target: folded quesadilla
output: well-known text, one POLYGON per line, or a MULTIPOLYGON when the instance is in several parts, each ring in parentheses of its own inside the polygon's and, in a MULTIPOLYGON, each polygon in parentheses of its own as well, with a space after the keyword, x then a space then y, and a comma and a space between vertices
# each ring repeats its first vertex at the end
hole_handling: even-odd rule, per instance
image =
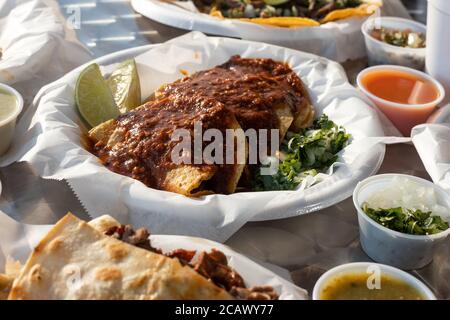
MULTIPOLYGON (((224 254, 216 250, 209 253, 203 252, 195 259, 196 252, 179 249, 167 254, 151 246, 148 232, 144 229, 133 230, 130 226, 123 226, 109 216, 104 216, 87 223, 69 213, 53 227, 35 248, 11 286, 11 279, 7 279, 10 290, 8 299, 21 299, 147 299, 151 300, 162 299, 275 299, 279 297, 270 286, 247 288, 241 276, 227 264, 227 260, 224 254)), ((5 277, 0 274, 0 281, 5 277)))

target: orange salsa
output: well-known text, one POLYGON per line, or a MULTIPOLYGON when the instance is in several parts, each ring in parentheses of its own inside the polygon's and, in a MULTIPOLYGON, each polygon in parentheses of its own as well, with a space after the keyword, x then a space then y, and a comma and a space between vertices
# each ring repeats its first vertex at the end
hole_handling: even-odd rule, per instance
POLYGON ((382 99, 397 103, 413 105, 414 104, 424 104, 432 102, 439 97, 439 92, 435 85, 428 80, 416 75, 396 70, 375 70, 368 73, 361 79, 362 84, 369 92, 382 99))

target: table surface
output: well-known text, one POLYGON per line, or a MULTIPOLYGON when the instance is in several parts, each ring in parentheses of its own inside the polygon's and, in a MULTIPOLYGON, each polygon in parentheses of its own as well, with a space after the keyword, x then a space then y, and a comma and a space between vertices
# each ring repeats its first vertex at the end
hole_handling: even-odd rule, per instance
MULTIPOLYGON (((357 217, 351 198, 336 205, 321 211, 293 218, 272 221, 248 223, 230 238, 226 243, 233 248, 255 259, 280 266, 289 270, 295 283, 311 292, 314 284, 318 277, 329 268, 343 263, 357 261, 371 261, 360 248, 357 217)), ((61 12, 66 15, 70 13, 70 8, 77 7, 81 8, 81 27, 77 32, 78 37, 93 53, 95 57, 128 48, 153 43, 162 42, 186 33, 186 31, 165 26, 145 18, 132 10, 128 0, 58 0, 61 12)), ((3 192, 0 199, 0 209, 18 220, 26 223, 43 224, 55 223, 66 211, 72 211, 82 218, 89 219, 85 211, 65 182, 42 179, 34 175, 32 169, 24 163, 16 163, 0 170, 0 179, 3 184, 3 192)), ((448 241, 439 248, 433 263, 422 269, 411 272, 432 287, 439 298, 450 299, 450 281, 446 280, 450 271, 450 243, 448 241)), ((430 179, 412 145, 394 145, 388 147, 381 173, 404 173, 430 179)), ((426 0, 403 0, 405 4, 414 18, 424 22, 426 15, 426 0)), ((352 74, 357 69, 362 69, 366 65, 362 62, 357 65, 353 64, 352 74)))

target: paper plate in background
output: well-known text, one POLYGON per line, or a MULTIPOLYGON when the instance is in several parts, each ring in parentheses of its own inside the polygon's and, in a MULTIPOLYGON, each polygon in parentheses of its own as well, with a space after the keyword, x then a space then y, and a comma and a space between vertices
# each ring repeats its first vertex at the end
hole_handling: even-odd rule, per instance
POLYGON ((213 35, 232 37, 248 40, 264 42, 300 50, 323 56, 336 61, 342 62, 366 56, 366 51, 363 36, 361 32, 361 27, 366 17, 355 17, 339 21, 327 23, 317 27, 283 28, 257 24, 235 20, 222 20, 198 11, 193 3, 189 1, 176 1, 172 3, 158 0, 131 0, 132 8, 144 16, 163 24, 182 29, 202 32, 213 35))
POLYGON ((19 135, 2 165, 15 160, 28 162, 40 176, 49 179, 66 180, 91 217, 109 214, 121 221, 135 225, 143 225, 160 234, 174 234, 198 236, 223 242, 248 221, 286 218, 322 209, 337 203, 350 196, 357 182, 377 172, 384 157, 385 146, 380 142, 384 134, 376 112, 361 99, 357 90, 348 83, 344 70, 339 64, 310 54, 271 45, 232 39, 207 37, 201 33, 195 32, 165 43, 130 49, 94 60, 101 65, 105 74, 112 70, 116 63, 135 56, 141 81, 142 96, 147 97, 163 84, 181 78, 186 71, 191 74, 196 71, 207 69, 227 61, 232 55, 239 54, 245 57, 271 58, 288 63, 303 80, 318 114, 325 112, 332 120, 346 128, 353 138, 350 144, 341 152, 339 161, 332 167, 332 173, 324 181, 304 190, 265 192, 248 192, 229 195, 210 195, 199 198, 189 198, 178 194, 149 188, 140 182, 112 172, 102 165, 97 158, 85 149, 82 140, 88 129, 84 127, 75 106, 74 91, 76 79, 85 66, 76 69, 57 81, 43 88, 36 98, 33 106, 18 125, 19 135))
MULTIPOLYGON (((244 279, 248 287, 263 285, 271 285, 279 295, 281 300, 303 300, 308 298, 307 292, 284 278, 288 274, 287 270, 275 266, 276 272, 282 273, 283 277, 240 254, 236 252, 227 246, 215 242, 200 238, 165 235, 155 235, 151 234, 151 242, 154 247, 160 248, 165 252, 170 252, 176 249, 182 248, 188 250, 205 251, 209 252, 213 249, 217 249, 223 252, 227 257, 230 266, 234 268, 244 279)), ((0 211, 0 272, 4 272, 5 260, 9 257, 24 263, 34 248, 50 229, 53 226, 47 225, 30 225, 18 223, 0 211)))

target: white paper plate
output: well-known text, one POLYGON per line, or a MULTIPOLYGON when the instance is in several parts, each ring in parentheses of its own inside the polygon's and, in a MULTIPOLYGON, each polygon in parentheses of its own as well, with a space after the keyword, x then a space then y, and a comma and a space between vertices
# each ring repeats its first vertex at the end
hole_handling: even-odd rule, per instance
MULTIPOLYGON (((280 295, 280 299, 285 300, 302 300, 308 298, 307 293, 304 289, 298 287, 286 279, 290 279, 289 272, 279 267, 275 267, 277 273, 282 273, 283 277, 273 272, 244 256, 232 250, 228 246, 204 239, 191 237, 163 235, 152 235, 151 238, 152 245, 157 248, 161 248, 164 252, 169 252, 181 248, 189 250, 204 251, 210 252, 213 248, 220 250, 227 256, 229 264, 232 267, 243 277, 248 287, 260 285, 271 285, 280 295)), ((7 256, 24 263, 33 249, 48 231, 53 226, 47 225, 30 225, 18 223, 0 211, 0 272, 3 272, 7 256)))
POLYGON ((360 58, 367 55, 361 28, 365 18, 357 17, 340 21, 327 23, 317 27, 284 28, 257 24, 235 20, 222 20, 209 15, 198 12, 193 4, 189 7, 187 2, 180 2, 185 8, 158 0, 132 0, 131 3, 134 9, 146 17, 166 25, 187 30, 198 31, 213 35, 232 37, 248 40, 265 42, 317 54, 339 62, 360 58))
POLYGON ((333 167, 333 174, 323 181, 303 191, 251 192, 228 195, 210 195, 195 199, 169 192, 149 188, 138 181, 112 172, 99 163, 97 158, 85 150, 81 141, 80 119, 74 103, 74 86, 79 73, 85 66, 78 68, 56 82, 43 88, 38 95, 33 106, 37 111, 30 110, 18 125, 19 136, 6 161, 16 160, 29 162, 36 172, 45 178, 67 181, 91 217, 108 214, 128 223, 147 226, 156 233, 191 235, 224 241, 248 221, 285 218, 319 210, 337 203, 350 196, 357 182, 377 172, 383 160, 385 148, 381 141, 384 134, 376 112, 361 99, 357 90, 348 83, 342 67, 337 63, 312 55, 271 45, 224 38, 209 38, 200 33, 192 33, 163 44, 135 48, 109 55, 96 60, 107 73, 118 62, 131 57, 136 57, 141 83, 143 97, 147 97, 162 84, 170 82, 182 77, 180 70, 186 70, 190 73, 209 68, 224 62, 232 55, 239 54, 245 57, 266 57, 288 62, 301 77, 309 89, 317 113, 325 112, 332 120, 345 127, 353 137, 352 143, 342 151, 339 162, 333 167))

